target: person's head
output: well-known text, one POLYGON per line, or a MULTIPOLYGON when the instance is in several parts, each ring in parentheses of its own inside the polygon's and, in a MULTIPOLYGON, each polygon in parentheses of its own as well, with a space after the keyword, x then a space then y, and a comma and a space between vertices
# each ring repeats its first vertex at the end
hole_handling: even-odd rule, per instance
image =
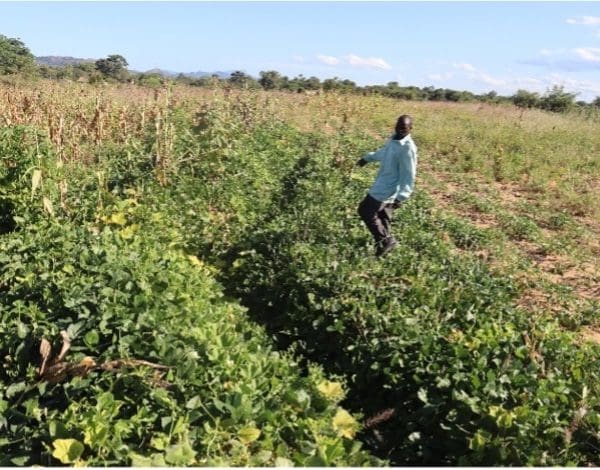
POLYGON ((411 116, 407 115, 403 115, 398 118, 395 128, 396 135, 396 139, 399 140, 403 138, 411 132, 412 128, 412 120, 411 116))

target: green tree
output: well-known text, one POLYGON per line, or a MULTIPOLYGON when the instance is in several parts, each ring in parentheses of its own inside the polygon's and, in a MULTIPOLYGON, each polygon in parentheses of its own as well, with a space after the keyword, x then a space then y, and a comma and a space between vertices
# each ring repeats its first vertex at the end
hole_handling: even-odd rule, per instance
POLYGON ((481 98, 482 101, 492 103, 497 103, 498 101, 498 95, 496 91, 493 90, 483 95, 481 98))
POLYGON ((531 108, 540 106, 540 97, 538 93, 534 92, 530 92, 526 90, 519 89, 516 94, 511 97, 512 102, 517 106, 523 108, 531 108))
POLYGON ((35 59, 33 55, 23 42, 18 39, 10 38, 0 34, 0 75, 10 75, 19 73, 32 74, 36 69, 35 59))
POLYGON ((410 86, 412 87, 398 87, 393 96, 394 96, 400 99, 409 100, 416 100, 421 99, 421 95, 420 90, 416 87, 410 86))
POLYGON ((320 79, 314 76, 310 76, 305 82, 305 88, 311 90, 320 90, 321 86, 321 84, 320 79))
POLYGON ((341 83, 342 89, 345 92, 351 92, 356 90, 356 83, 353 81, 348 79, 344 79, 341 83))
POLYGON ((258 82, 253 78, 249 75, 241 71, 234 71, 228 79, 229 83, 234 86, 241 88, 258 88, 258 82))
POLYGON ((449 89, 444 89, 445 100, 453 102, 460 102, 471 101, 474 99, 474 95, 467 91, 461 91, 449 89))
POLYGON ((95 62, 95 68, 105 77, 114 79, 122 82, 128 78, 129 74, 127 70, 128 62, 123 56, 116 54, 114 55, 110 55, 104 59, 100 59, 95 62))
POLYGON ((432 100, 432 97, 435 91, 435 88, 432 86, 427 86, 429 87, 424 87, 422 90, 423 95, 423 99, 428 100, 432 100))
POLYGON ((289 82, 288 87, 293 91, 299 92, 303 92, 307 90, 316 90, 320 89, 320 81, 316 77, 312 77, 308 80, 302 73, 289 82))
POLYGON ((600 108, 600 96, 598 96, 592 101, 591 105, 595 107, 600 108))
POLYGON ((77 64, 73 65, 73 70, 72 79, 78 81, 84 80, 89 81, 94 74, 98 75, 98 71, 95 68, 95 64, 92 62, 82 62, 77 64))
POLYGON ((335 77, 326 79, 323 83, 323 90, 328 91, 347 91, 352 88, 356 87, 356 85, 353 81, 349 80, 343 80, 338 77, 335 77))
POLYGON ((194 79, 190 82, 190 86, 203 87, 216 87, 222 80, 217 76, 213 75, 211 76, 205 76, 194 79))
POLYGON ((176 76, 175 81, 178 83, 186 85, 192 85, 194 81, 194 79, 182 73, 180 73, 176 76))
POLYGON ((576 93, 569 93, 564 91, 564 87, 555 85, 542 97, 540 104, 541 108, 547 110, 555 112, 563 112, 572 108, 575 104, 576 93))
POLYGON ((269 90, 278 89, 282 88, 283 82, 283 78, 278 71, 261 71, 260 74, 259 84, 264 88, 262 89, 269 90))
POLYGON ((73 78, 74 69, 72 65, 68 65, 66 66, 57 68, 56 74, 56 78, 61 79, 65 79, 72 80, 73 78))
POLYGON ((137 81, 140 86, 151 88, 159 88, 164 85, 165 80, 160 74, 156 73, 142 73, 137 77, 137 81))
POLYGON ((437 88, 430 94, 429 99, 435 101, 445 101, 446 99, 446 89, 438 88, 437 88))
POLYGON ((39 69, 40 74, 42 78, 55 78, 54 68, 45 66, 40 66, 39 69))

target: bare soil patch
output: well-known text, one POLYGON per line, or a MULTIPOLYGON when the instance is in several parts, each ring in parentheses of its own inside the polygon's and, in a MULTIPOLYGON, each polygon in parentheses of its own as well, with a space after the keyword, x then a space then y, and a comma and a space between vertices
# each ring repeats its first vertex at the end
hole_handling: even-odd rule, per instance
POLYGON ((592 342, 600 345, 600 331, 591 327, 584 327, 581 331, 581 335, 584 340, 592 342))
MULTIPOLYGON (((589 300, 600 301, 600 266, 597 259, 580 263, 567 255, 547 252, 547 248, 533 242, 524 240, 509 241, 542 272, 545 279, 555 284, 570 287, 576 295, 589 300)), ((450 174, 429 169, 427 172, 433 181, 427 182, 424 185, 438 205, 445 210, 467 219, 476 227, 481 229, 498 228, 499 224, 495 216, 472 207, 467 208, 459 207, 453 202, 456 195, 466 188, 452 180, 450 174)), ((523 198, 530 200, 534 197, 528 189, 515 182, 490 182, 476 179, 475 195, 485 197, 486 191, 479 188, 491 189, 497 194, 501 207, 510 210, 523 198)), ((552 311, 556 309, 547 295, 534 289, 528 289, 521 298, 518 305, 543 308, 552 311)), ((600 254, 600 223, 590 218, 577 217, 577 220, 598 237, 576 241, 585 245, 593 253, 600 254)), ((541 229, 546 238, 551 239, 554 232, 548 229, 541 229)))

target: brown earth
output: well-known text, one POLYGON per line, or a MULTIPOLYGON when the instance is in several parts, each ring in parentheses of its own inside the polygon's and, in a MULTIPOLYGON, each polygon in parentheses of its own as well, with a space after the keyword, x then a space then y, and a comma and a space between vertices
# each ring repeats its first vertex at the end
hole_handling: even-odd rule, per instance
MULTIPOLYGON (((453 175, 425 167, 424 170, 431 181, 421 181, 424 187, 442 209, 468 220, 476 227, 482 229, 494 228, 502 230, 501 225, 494 214, 483 212, 471 207, 460 206, 455 201, 460 192, 466 190, 484 200, 490 191, 498 195, 500 206, 505 210, 514 211, 515 205, 524 199, 535 200, 535 195, 527 188, 516 182, 503 182, 487 181, 480 177, 470 175, 470 184, 462 185, 451 180, 453 175)), ((542 274, 543 279, 555 284, 569 287, 575 295, 587 300, 600 301, 600 264, 597 258, 583 262, 564 254, 549 253, 546 248, 530 241, 514 240, 508 243, 531 262, 542 274)), ((576 244, 593 254, 600 254, 600 223, 588 217, 576 217, 577 222, 593 234, 585 239, 581 238, 576 240, 576 244)), ((547 311, 556 311, 557 307, 548 294, 529 287, 524 292, 518 304, 524 307, 543 309, 547 311)), ((545 239, 551 240, 555 232, 542 227, 541 231, 545 239)), ((489 252, 484 259, 490 259, 489 252)), ((481 253, 475 253, 478 257, 481 253)))

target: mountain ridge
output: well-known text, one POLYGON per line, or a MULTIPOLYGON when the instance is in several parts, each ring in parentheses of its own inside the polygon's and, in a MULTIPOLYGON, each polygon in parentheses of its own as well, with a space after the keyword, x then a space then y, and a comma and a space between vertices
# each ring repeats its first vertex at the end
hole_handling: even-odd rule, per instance
POLYGON ((62 67, 84 63, 94 63, 97 59, 89 59, 79 58, 68 56, 40 56, 35 58, 35 60, 38 65, 43 65, 53 67, 62 67))
MULTIPOLYGON (((149 74, 154 73, 169 78, 173 78, 182 75, 189 78, 197 78, 208 77, 215 75, 222 79, 230 77, 233 71, 222 71, 208 72, 204 71, 184 72, 179 72, 166 70, 159 68, 153 68, 143 72, 131 70, 131 72, 149 74)), ((40 56, 35 58, 36 63, 39 65, 58 68, 77 65, 87 63, 95 63, 97 59, 91 59, 79 58, 68 56, 40 56)))

